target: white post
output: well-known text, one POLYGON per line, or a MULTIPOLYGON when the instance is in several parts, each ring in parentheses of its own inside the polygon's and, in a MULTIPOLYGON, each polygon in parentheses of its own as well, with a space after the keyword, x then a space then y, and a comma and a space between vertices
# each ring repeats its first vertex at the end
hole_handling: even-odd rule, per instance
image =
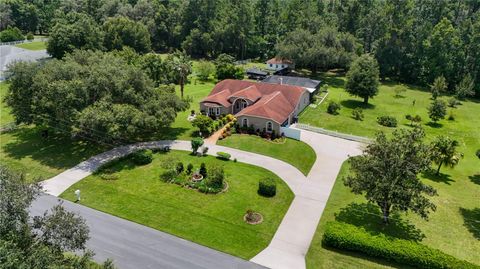
POLYGON ((80 200, 80 191, 78 188, 76 191, 75 189, 75 193, 74 191, 76 198, 76 202, 79 202, 80 200))

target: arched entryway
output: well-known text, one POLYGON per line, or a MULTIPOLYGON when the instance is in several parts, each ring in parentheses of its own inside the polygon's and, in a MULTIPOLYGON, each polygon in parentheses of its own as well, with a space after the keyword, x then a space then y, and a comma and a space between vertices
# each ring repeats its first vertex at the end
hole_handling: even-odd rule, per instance
POLYGON ((232 114, 236 114, 248 106, 248 102, 245 100, 241 98, 239 98, 235 100, 232 107, 232 114))

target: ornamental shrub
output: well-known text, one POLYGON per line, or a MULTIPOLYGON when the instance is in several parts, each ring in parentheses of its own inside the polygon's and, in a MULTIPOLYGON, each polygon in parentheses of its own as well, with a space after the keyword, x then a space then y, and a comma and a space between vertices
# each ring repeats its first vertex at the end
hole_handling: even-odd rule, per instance
POLYGON ((380 125, 388 127, 396 127, 397 125, 397 121, 395 117, 391 116, 379 116, 381 117, 377 117, 377 121, 380 125))
POLYGON ((373 235, 368 232, 364 229, 350 224, 339 222, 328 222, 323 236, 322 243, 328 246, 340 249, 359 252, 374 257, 383 258, 387 260, 420 268, 480 268, 480 267, 465 261, 460 260, 437 249, 432 248, 414 241, 389 237, 383 234, 373 235))
POLYGON ((193 165, 190 163, 187 165, 186 172, 189 176, 191 174, 193 169, 193 165))
POLYGON ((139 150, 131 154, 131 157, 133 161, 136 165, 145 165, 151 163, 153 159, 153 154, 151 150, 147 150, 144 149, 140 150, 139 150))
POLYGON ((364 117, 363 110, 360 108, 355 108, 352 112, 352 117, 356 120, 363 121, 364 117))
POLYGON ((30 32, 26 35, 26 39, 30 41, 34 40, 34 36, 33 33, 30 32))
POLYGON ((199 172, 203 177, 204 178, 208 177, 207 176, 207 169, 205 163, 201 163, 200 167, 199 172))
POLYGON ((203 139, 199 137, 196 137, 192 139, 191 142, 192 153, 195 154, 196 154, 198 149, 204 144, 204 140, 203 139))
POLYGON ((175 169, 177 173, 178 174, 182 173, 184 170, 184 166, 182 162, 178 162, 176 165, 176 169, 175 169))
POLYGON ((0 40, 1 42, 5 42, 20 41, 25 39, 20 29, 16 27, 13 27, 13 28, 9 26, 4 30, 0 32, 0 40))
POLYGON ((206 186, 212 188, 217 189, 221 189, 223 188, 224 180, 224 170, 222 166, 217 165, 213 165, 209 167, 209 175, 206 181, 206 186))
POLYGON ((228 153, 222 152, 217 152, 217 157, 220 159, 225 160, 229 160, 231 157, 232 156, 228 153))
POLYGON ((339 104, 334 101, 330 101, 327 108, 327 113, 334 115, 338 115, 339 114, 338 110, 342 109, 341 108, 339 104))
POLYGON ((271 178, 264 178, 259 181, 259 185, 258 192, 260 195, 268 197, 272 197, 276 195, 276 185, 275 181, 271 178))

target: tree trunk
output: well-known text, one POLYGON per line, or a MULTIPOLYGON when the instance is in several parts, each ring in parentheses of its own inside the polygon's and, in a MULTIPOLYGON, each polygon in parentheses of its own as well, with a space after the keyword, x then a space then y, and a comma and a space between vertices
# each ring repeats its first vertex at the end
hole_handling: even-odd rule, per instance
POLYGON ((437 175, 441 174, 440 173, 440 169, 443 163, 444 162, 440 162, 440 163, 436 172, 437 175))
POLYGON ((385 201, 382 205, 381 210, 382 208, 383 219, 383 223, 386 225, 390 224, 389 223, 390 207, 388 203, 386 202, 385 201))
POLYGON ((367 96, 368 97, 364 97, 364 102, 362 103, 367 104, 368 104, 369 97, 367 96))
POLYGON ((179 82, 180 86, 181 98, 182 100, 184 96, 184 83, 183 79, 184 78, 180 79, 180 84, 179 82))

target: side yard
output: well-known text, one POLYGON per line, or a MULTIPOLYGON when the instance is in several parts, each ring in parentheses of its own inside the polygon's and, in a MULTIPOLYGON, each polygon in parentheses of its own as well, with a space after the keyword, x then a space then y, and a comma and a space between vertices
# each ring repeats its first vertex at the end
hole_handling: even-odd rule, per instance
POLYGON ((172 151, 168 153, 156 153, 152 163, 142 166, 134 166, 132 162, 128 160, 121 161, 112 167, 114 179, 107 180, 98 175, 93 175, 86 178, 77 183, 64 192, 61 197, 70 200, 75 201, 74 190, 80 189, 82 193, 81 204, 176 235, 195 242, 247 259, 251 258, 268 245, 290 204, 293 198, 293 194, 284 182, 271 172, 262 168, 238 162, 220 160, 214 157, 195 157, 184 151, 172 151), (171 158, 182 161, 185 165, 191 163, 196 170, 203 161, 208 166, 214 164, 223 166, 225 170, 225 179, 228 184, 228 189, 225 193, 213 194, 206 194, 170 183, 163 182, 160 178, 160 174, 166 170, 161 165, 171 158), (262 197, 257 193, 259 179, 271 178, 277 183, 277 194, 271 198, 262 197), (263 217, 263 222, 256 225, 246 224, 243 218, 248 209, 261 213, 263 217))
MULTIPOLYGON (((423 234, 422 243, 464 260, 480 264, 479 224, 480 213, 480 161, 475 155, 475 151, 480 148, 480 119, 478 115, 480 104, 477 100, 464 101, 456 108, 448 108, 448 112, 454 114, 454 120, 441 120, 438 125, 431 124, 427 114, 427 108, 431 102, 430 93, 415 87, 384 82, 380 87, 379 95, 370 100, 371 104, 367 106, 363 105, 360 100, 347 94, 343 89, 344 77, 325 76, 324 80, 329 84, 329 95, 325 103, 315 109, 310 107, 300 116, 300 122, 324 128, 361 136, 373 137, 379 129, 390 133, 394 128, 381 127, 376 121, 377 117, 383 115, 394 116, 398 121, 398 128, 410 128, 410 122, 405 119, 405 114, 420 115, 422 119, 421 124, 427 135, 427 142, 439 135, 445 135, 459 141, 460 145, 458 150, 463 153, 464 157, 455 168, 442 167, 440 176, 425 174, 420 176, 422 180, 436 189, 439 195, 431 199, 437 206, 437 210, 430 215, 429 221, 425 221, 413 214, 399 216, 402 224, 384 229, 380 224, 377 210, 366 205, 363 197, 354 195, 343 185, 342 178, 348 171, 348 164, 344 165, 342 172, 339 176, 318 228, 316 236, 310 248, 307 261, 309 268, 330 268, 341 260, 346 263, 342 268, 354 268, 355 263, 366 263, 365 257, 355 254, 339 252, 323 248, 320 243, 326 221, 335 219, 364 227, 373 232, 394 233, 399 237, 413 232, 423 234), (326 113, 326 107, 329 100, 334 100, 341 105, 340 114, 335 116, 326 113), (364 121, 358 121, 352 118, 351 111, 357 107, 361 107, 365 116, 364 121), (396 87, 404 87, 406 91, 401 93, 401 97, 394 97, 396 87)), ((377 268, 383 265, 368 263, 364 268, 377 268)), ((450 97, 440 97, 445 100, 450 97)))
POLYGON ((46 49, 46 42, 42 41, 34 41, 32 42, 19 44, 14 46, 21 48, 29 50, 41 50, 46 49))

